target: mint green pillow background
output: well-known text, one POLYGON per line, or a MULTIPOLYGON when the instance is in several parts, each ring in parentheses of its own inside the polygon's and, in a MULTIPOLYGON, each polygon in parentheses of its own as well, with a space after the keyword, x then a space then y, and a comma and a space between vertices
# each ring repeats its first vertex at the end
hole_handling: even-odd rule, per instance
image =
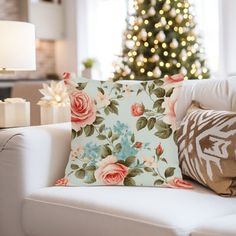
POLYGON ((166 117, 167 110, 166 106, 174 93, 179 93, 183 82, 171 83, 166 83, 165 79, 133 84, 120 84, 111 82, 107 82, 79 79, 74 76, 70 76, 70 79, 65 81, 71 101, 71 105, 83 113, 81 122, 79 116, 78 122, 73 121, 73 112, 72 115, 72 131, 71 152, 65 172, 64 185, 71 186, 96 185, 111 185, 144 186, 170 187, 170 183, 175 179, 182 179, 181 172, 179 166, 177 146, 175 142, 176 138, 176 130, 175 125, 170 123, 166 117), (75 94, 79 96, 76 104, 73 103, 75 94), (80 100, 81 97, 86 100, 80 100))

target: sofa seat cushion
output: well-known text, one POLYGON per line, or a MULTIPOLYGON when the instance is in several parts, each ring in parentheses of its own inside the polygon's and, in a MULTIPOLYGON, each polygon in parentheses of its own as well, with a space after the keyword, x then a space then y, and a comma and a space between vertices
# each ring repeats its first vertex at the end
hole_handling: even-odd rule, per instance
POLYGON ((159 235, 172 236, 176 235, 181 236, 189 235, 193 229, 198 227, 205 222, 223 215, 236 214, 236 198, 223 198, 216 195, 209 190, 194 184, 194 190, 140 187, 66 187, 51 187, 42 189, 32 194, 25 200, 23 208, 23 225, 26 233, 30 236, 53 236, 51 235, 64 236, 80 235, 87 236, 95 235, 108 236, 119 236, 123 235, 136 236, 146 235, 150 236, 159 235))
POLYGON ((213 236, 211 235, 218 236, 235 236, 236 234, 236 214, 232 214, 234 215, 229 215, 217 218, 207 222, 192 233, 191 236, 213 236))

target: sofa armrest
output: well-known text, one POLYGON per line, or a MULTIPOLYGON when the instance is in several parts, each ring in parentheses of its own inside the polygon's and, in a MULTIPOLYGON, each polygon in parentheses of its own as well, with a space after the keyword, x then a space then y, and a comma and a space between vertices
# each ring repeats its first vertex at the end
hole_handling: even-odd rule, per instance
POLYGON ((53 185, 56 179, 63 177, 65 167, 69 157, 71 128, 69 123, 64 123, 62 124, 33 127, 10 129, 0 131, 0 235, 8 236, 20 235, 21 229, 20 220, 22 201, 27 195, 37 189, 53 185), (11 226, 9 226, 9 222, 11 222, 11 226))

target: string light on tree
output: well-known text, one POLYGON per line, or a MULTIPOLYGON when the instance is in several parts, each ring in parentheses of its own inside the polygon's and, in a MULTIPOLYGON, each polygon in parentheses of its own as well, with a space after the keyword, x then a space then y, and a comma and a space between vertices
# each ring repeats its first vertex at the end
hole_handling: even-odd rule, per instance
POLYGON ((167 48, 167 44, 165 42, 163 43, 162 44, 163 49, 166 49, 167 48))
POLYGON ((114 72, 112 76, 114 80, 126 79, 135 80, 133 79, 142 80, 158 79, 166 75, 181 73, 185 74, 185 79, 200 79, 209 78, 210 72, 204 59, 204 51, 195 32, 196 23, 192 14, 193 7, 189 4, 188 0, 134 0, 134 10, 127 20, 127 28, 124 39, 122 56, 120 58, 120 66, 114 66, 114 72))

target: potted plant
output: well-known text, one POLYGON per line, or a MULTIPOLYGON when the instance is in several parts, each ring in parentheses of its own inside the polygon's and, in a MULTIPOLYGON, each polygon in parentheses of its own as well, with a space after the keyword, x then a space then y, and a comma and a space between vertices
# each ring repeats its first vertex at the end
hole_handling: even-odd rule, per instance
POLYGON ((84 67, 83 71, 82 72, 82 77, 89 79, 92 79, 93 76, 91 75, 93 74, 92 71, 95 64, 95 60, 93 58, 89 58, 85 60, 82 63, 84 67))

